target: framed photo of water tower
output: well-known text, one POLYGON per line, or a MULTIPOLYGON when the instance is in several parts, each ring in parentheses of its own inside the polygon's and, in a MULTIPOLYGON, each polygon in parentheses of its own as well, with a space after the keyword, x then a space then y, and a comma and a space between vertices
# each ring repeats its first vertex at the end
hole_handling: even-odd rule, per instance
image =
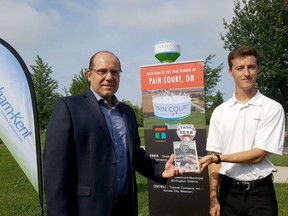
POLYGON ((154 48, 155 56, 160 62, 159 64, 144 65, 140 66, 140 71, 142 95, 143 119, 145 148, 149 155, 153 158, 160 161, 167 161, 173 152, 175 156, 175 164, 181 169, 185 169, 184 175, 176 177, 168 181, 167 185, 162 185, 148 179, 148 187, 149 209, 150 216, 178 216, 197 215, 202 216, 209 215, 209 186, 208 171, 199 175, 192 173, 199 168, 198 163, 198 158, 207 154, 205 149, 206 139, 206 134, 204 100, 204 65, 203 60, 197 60, 174 62, 180 55, 180 46, 177 42, 163 41, 156 44, 154 48))

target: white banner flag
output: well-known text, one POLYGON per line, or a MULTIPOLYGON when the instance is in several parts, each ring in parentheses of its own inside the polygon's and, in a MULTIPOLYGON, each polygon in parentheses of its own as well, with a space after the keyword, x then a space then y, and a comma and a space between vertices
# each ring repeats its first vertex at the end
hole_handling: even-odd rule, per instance
POLYGON ((30 74, 24 62, 18 53, 7 43, 4 40, 0 39, 0 137, 30 181, 37 192, 38 193, 42 193, 41 174, 40 144, 38 126, 35 98, 34 90, 30 76, 30 74))

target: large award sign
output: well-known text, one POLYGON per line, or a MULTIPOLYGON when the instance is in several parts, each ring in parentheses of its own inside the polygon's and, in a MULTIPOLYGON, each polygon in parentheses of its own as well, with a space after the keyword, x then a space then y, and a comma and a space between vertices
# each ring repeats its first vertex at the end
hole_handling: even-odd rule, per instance
POLYGON ((167 161, 173 152, 175 156, 175 164, 185 171, 184 175, 176 177, 168 181, 167 185, 162 185, 151 180, 148 180, 148 191, 150 216, 185 216, 189 215, 198 216, 202 216, 209 215, 209 189, 208 170, 199 175, 192 172, 199 169, 198 158, 207 154, 205 149, 206 139, 204 99, 204 65, 202 60, 198 61, 191 61, 140 66, 142 94, 145 148, 149 155, 153 158, 160 161, 167 161))

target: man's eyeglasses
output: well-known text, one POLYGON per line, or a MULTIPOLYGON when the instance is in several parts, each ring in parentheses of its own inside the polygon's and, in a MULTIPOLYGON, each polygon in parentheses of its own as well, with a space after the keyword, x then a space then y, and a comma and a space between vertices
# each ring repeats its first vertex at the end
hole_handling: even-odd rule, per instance
POLYGON ((114 77, 118 77, 120 74, 121 70, 113 70, 101 69, 95 70, 97 69, 91 69, 89 70, 93 71, 102 77, 106 77, 109 72, 110 72, 110 74, 114 77))

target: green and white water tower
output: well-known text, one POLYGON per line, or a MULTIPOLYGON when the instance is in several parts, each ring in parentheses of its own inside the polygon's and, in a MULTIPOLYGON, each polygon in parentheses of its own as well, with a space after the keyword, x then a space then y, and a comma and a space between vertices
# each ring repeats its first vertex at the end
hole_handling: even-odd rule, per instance
POLYGON ((163 41, 156 44, 155 43, 154 49, 154 53, 156 58, 162 63, 170 63, 175 61, 180 55, 180 44, 177 43, 172 41, 163 41))

